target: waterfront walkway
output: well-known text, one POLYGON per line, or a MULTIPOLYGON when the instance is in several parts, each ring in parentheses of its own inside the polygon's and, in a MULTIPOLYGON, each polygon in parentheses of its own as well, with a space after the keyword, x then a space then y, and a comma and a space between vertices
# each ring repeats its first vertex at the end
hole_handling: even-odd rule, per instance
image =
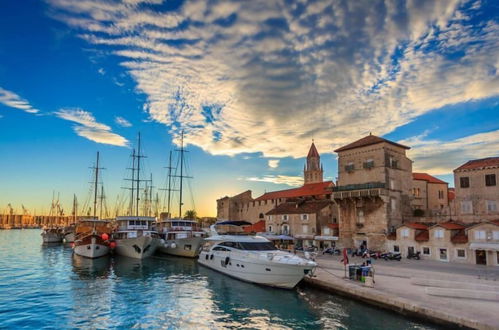
MULTIPOLYGON (((306 283, 340 294, 355 298, 409 315, 424 317, 433 321, 481 329, 499 329, 499 267, 490 267, 465 264, 454 264, 425 260, 410 260, 394 261, 374 260, 375 273, 374 277, 375 283, 373 288, 364 287, 362 283, 344 279, 345 272, 340 256, 331 256, 327 255, 316 258, 319 266, 316 272, 316 277, 306 279, 306 283)), ((350 263, 362 264, 364 259, 358 257, 350 258, 350 263)))

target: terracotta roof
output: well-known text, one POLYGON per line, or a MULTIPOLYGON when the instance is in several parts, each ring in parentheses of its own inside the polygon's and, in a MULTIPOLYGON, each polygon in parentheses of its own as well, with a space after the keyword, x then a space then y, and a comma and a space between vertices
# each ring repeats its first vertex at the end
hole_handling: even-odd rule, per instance
POLYGON ((464 170, 479 169, 489 167, 498 167, 499 165, 499 157, 488 157, 490 158, 485 158, 481 159, 471 160, 462 165, 454 170, 455 171, 460 170, 464 170))
POLYGON ((339 224, 337 223, 331 223, 327 224, 328 227, 332 229, 336 229, 339 228, 339 224))
POLYGON ((406 226, 410 228, 421 230, 427 230, 428 228, 428 226, 424 224, 418 223, 405 223, 401 225, 404 226, 406 226))
POLYGON ((266 215, 293 214, 311 214, 316 213, 323 209, 332 203, 330 200, 307 200, 309 201, 293 202, 286 202, 279 205, 273 209, 266 213, 266 215))
POLYGON ((455 199, 455 189, 453 188, 449 188, 448 191, 448 198, 449 202, 455 199))
POLYGON ((491 220, 493 221, 489 221, 499 226, 499 220, 491 220))
POLYGON ((463 244, 468 242, 468 237, 465 233, 464 230, 460 230, 457 234, 452 237, 451 240, 452 243, 463 244))
POLYGON ((367 146, 384 142, 406 149, 410 149, 410 147, 405 146, 386 139, 373 135, 369 135, 367 136, 347 145, 333 151, 338 152, 339 152, 348 150, 361 147, 367 146))
POLYGON ((421 180, 426 181, 430 183, 448 184, 448 183, 430 175, 426 173, 413 173, 413 179, 416 180, 421 180))
POLYGON ((312 142, 309 152, 307 156, 307 158, 310 157, 320 157, 318 152, 314 143, 312 142))
POLYGON ((329 194, 332 192, 327 188, 333 185, 332 181, 326 181, 324 182, 307 184, 302 187, 265 193, 261 196, 255 199, 256 201, 273 199, 284 198, 291 198, 298 197, 313 196, 329 194))
POLYGON ((449 222, 439 223, 434 226, 440 226, 446 229, 451 230, 463 229, 466 227, 462 225, 454 222, 448 221, 449 222))
POLYGON ((429 239, 429 232, 428 230, 424 230, 415 236, 415 241, 421 242, 424 241, 428 241, 429 239))
POLYGON ((243 228, 244 231, 249 233, 252 232, 265 232, 265 227, 266 223, 265 220, 261 220, 257 222, 251 225, 252 226, 247 226, 243 228))

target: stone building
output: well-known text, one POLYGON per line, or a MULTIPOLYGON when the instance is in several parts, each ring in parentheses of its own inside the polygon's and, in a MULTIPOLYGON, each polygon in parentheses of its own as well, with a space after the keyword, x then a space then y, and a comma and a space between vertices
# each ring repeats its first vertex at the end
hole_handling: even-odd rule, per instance
POLYGON ((261 220, 265 220, 265 214, 279 205, 290 199, 302 198, 315 199, 330 199, 331 189, 334 185, 332 181, 323 181, 323 168, 320 162, 320 156, 314 143, 312 143, 307 156, 306 164, 304 168, 304 180, 305 184, 301 187, 265 193, 265 194, 253 199, 251 189, 242 193, 232 197, 227 196, 217 200, 217 219, 222 220, 243 220, 255 223, 261 220))
MULTIPOLYGON (((295 238, 296 246, 305 247, 320 246, 314 241, 316 237, 321 236, 321 232, 324 227, 331 223, 335 213, 335 208, 331 200, 326 199, 318 200, 314 200, 296 199, 298 200, 284 202, 273 209, 266 213, 266 229, 268 233, 291 236, 295 238)), ((321 247, 324 247, 324 241, 323 243, 321 247)))
POLYGON ((448 183, 432 176, 426 173, 412 173, 412 187, 411 192, 412 196, 411 205, 414 217, 420 217, 419 221, 438 222, 448 220, 450 214, 448 196, 448 183))
POLYGON ((499 174, 499 157, 491 157, 489 158, 471 160, 454 170, 455 192, 456 197, 455 199, 457 218, 461 221, 468 223, 478 222, 482 220, 492 220, 499 219, 499 188, 497 181, 499 174))
POLYGON ((411 217, 412 213, 410 205, 412 182, 412 161, 405 155, 409 147, 373 135, 369 135, 334 151, 338 153, 338 185, 333 188, 332 200, 339 205, 339 223, 340 245, 347 247, 357 247, 365 242, 370 249, 384 250, 387 235, 400 225, 405 217, 411 217))

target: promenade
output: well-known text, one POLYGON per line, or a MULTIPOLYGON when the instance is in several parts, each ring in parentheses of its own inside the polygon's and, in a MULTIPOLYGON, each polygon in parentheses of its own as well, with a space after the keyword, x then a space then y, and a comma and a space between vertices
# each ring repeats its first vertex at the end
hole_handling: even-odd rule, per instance
MULTIPOLYGON (((461 265, 425 260, 410 260, 394 261, 374 260, 375 273, 374 278, 374 288, 365 287, 362 283, 344 279, 344 269, 340 256, 321 255, 316 258, 319 265, 314 278, 305 278, 307 284, 325 289, 331 292, 362 300, 368 303, 393 310, 400 313, 425 318, 434 322, 450 325, 481 329, 499 329, 499 268, 465 264, 461 265)), ((358 257, 350 258, 350 263, 362 264, 364 259, 358 257)))

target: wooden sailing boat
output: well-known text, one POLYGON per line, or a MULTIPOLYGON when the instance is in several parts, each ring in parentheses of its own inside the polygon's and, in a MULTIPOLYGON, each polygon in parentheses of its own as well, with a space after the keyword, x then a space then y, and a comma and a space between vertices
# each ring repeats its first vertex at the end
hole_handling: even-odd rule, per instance
POLYGON ((111 232, 110 222, 105 220, 100 220, 97 216, 97 198, 99 175, 99 170, 103 168, 99 168, 99 152, 97 152, 97 156, 96 165, 93 167, 95 175, 94 182, 94 187, 93 218, 85 218, 78 222, 75 232, 76 232, 74 246, 74 252, 78 255, 89 258, 98 258, 107 255, 110 250, 110 244, 109 240, 111 232))
POLYGON ((182 219, 183 191, 183 178, 192 178, 184 175, 184 152, 183 131, 181 134, 181 145, 178 151, 180 155, 179 167, 180 175, 176 176, 180 179, 179 186, 179 218, 171 218, 170 213, 171 192, 175 190, 171 188, 172 166, 171 162, 172 154, 170 151, 168 171, 168 188, 166 189, 168 194, 167 213, 165 218, 159 221, 159 230, 160 236, 165 241, 158 249, 159 252, 183 257, 189 257, 193 258, 198 256, 203 244, 205 233, 200 227, 195 219, 182 219))

